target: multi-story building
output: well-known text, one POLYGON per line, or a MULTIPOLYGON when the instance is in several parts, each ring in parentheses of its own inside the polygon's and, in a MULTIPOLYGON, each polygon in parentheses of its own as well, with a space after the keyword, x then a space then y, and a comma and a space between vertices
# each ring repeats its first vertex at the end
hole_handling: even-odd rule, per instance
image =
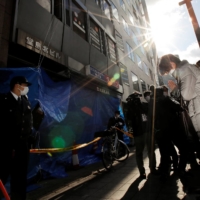
POLYGON ((142 92, 148 89, 149 85, 154 83, 155 71, 157 61, 156 48, 150 37, 150 28, 148 15, 145 0, 30 0, 17 0, 15 1, 9 0, 0 1, 0 65, 6 67, 25 67, 29 66, 38 67, 42 66, 54 79, 68 78, 72 75, 79 78, 89 83, 85 86, 103 93, 121 98, 123 105, 125 104, 127 96, 135 90, 142 92), (93 79, 93 81, 87 81, 93 79))

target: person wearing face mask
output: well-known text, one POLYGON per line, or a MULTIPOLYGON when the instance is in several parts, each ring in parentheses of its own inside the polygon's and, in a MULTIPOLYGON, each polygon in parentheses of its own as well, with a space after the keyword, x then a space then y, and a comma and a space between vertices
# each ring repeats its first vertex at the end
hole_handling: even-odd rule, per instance
POLYGON ((181 61, 177 56, 170 54, 162 56, 159 65, 159 70, 161 75, 165 75, 170 74, 177 80, 177 85, 171 81, 168 83, 173 93, 180 91, 180 95, 182 96, 183 100, 187 102, 188 106, 189 114, 196 131, 200 134, 200 70, 198 66, 196 65, 189 64, 188 61, 184 60, 181 61))
POLYGON ((168 89, 169 88, 165 85, 160 86, 163 88, 163 96, 167 97, 168 95, 169 97, 168 89))
MULTIPOLYGON (((125 124, 124 120, 120 117, 120 111, 115 111, 115 113, 114 117, 111 117, 108 122, 107 129, 109 130, 113 127, 111 126, 115 126, 120 129, 124 129, 123 128, 125 124)), ((121 131, 117 131, 118 137, 120 140, 124 141, 123 138, 123 133, 121 131)))
POLYGON ((28 101, 27 94, 29 90, 29 86, 31 85, 25 77, 21 76, 16 76, 11 79, 10 84, 10 92, 6 94, 1 95, 0 100, 1 111, 0 118, 0 125, 1 129, 0 140, 0 158, 1 162, 0 167, 0 178, 4 184, 7 182, 9 175, 10 177, 11 200, 26 200, 26 191, 27 171, 29 156, 29 146, 28 142, 32 131, 32 115, 30 102, 28 101))
POLYGON ((145 91, 144 93, 144 97, 147 102, 150 102, 150 97, 151 91, 145 91))

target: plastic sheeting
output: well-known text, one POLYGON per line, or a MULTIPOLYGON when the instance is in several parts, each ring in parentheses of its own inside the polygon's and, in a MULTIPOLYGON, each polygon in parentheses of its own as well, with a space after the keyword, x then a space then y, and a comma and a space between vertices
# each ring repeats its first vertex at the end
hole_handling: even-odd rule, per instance
MULTIPOLYGON (((9 79, 15 75, 23 75, 33 84, 30 87, 30 91, 28 94, 30 100, 33 107, 39 102, 45 114, 45 116, 39 130, 40 134, 39 148, 62 148, 71 146, 76 143, 77 144, 87 143, 94 139, 94 133, 97 131, 101 131, 106 129, 109 118, 113 116, 115 110, 120 110, 122 117, 123 115, 120 105, 120 99, 80 86, 76 78, 70 80, 59 82, 53 82, 43 70, 38 70, 31 68, 22 68, 18 69, 1 69, 0 84, 0 93, 9 92, 9 79)), ((49 177, 62 177, 67 176, 65 169, 72 165, 72 152, 63 152, 65 153, 45 154, 32 154, 31 157, 29 167, 29 178, 34 177, 38 171, 42 171, 43 178, 49 177)), ((86 147, 78 150, 79 162, 82 166, 94 163, 100 160, 98 153, 92 153, 93 145, 90 145, 86 147)), ((125 141, 129 143, 129 138, 125 136, 125 141)))

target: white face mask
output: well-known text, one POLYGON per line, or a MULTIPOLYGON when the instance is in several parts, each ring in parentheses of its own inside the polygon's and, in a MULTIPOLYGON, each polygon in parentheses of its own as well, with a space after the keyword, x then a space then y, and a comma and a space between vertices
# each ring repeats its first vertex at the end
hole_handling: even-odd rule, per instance
POLYGON ((150 96, 146 96, 145 98, 148 103, 150 100, 150 96))
POLYGON ((169 73, 169 75, 172 75, 175 70, 176 69, 171 69, 169 73))
POLYGON ((168 92, 163 92, 164 97, 165 96, 168 96, 168 92))
POLYGON ((27 95, 27 94, 29 90, 30 89, 26 86, 21 86, 25 89, 23 91, 21 90, 20 89, 21 95, 27 95))

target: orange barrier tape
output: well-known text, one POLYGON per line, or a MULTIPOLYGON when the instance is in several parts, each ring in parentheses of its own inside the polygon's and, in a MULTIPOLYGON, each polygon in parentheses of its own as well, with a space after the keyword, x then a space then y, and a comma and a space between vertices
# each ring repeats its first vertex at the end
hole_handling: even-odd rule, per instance
POLYGON ((114 128, 117 129, 119 131, 120 131, 129 137, 133 138, 133 134, 132 134, 128 132, 126 132, 116 127, 114 128))
POLYGON ((30 153, 54 153, 61 152, 70 151, 82 148, 87 146, 95 142, 96 142, 102 138, 99 137, 97 138, 96 138, 92 141, 88 143, 74 145, 74 146, 63 148, 53 148, 37 149, 30 149, 30 153))
POLYGON ((6 200, 10 200, 10 198, 1 180, 0 181, 0 188, 6 200))

